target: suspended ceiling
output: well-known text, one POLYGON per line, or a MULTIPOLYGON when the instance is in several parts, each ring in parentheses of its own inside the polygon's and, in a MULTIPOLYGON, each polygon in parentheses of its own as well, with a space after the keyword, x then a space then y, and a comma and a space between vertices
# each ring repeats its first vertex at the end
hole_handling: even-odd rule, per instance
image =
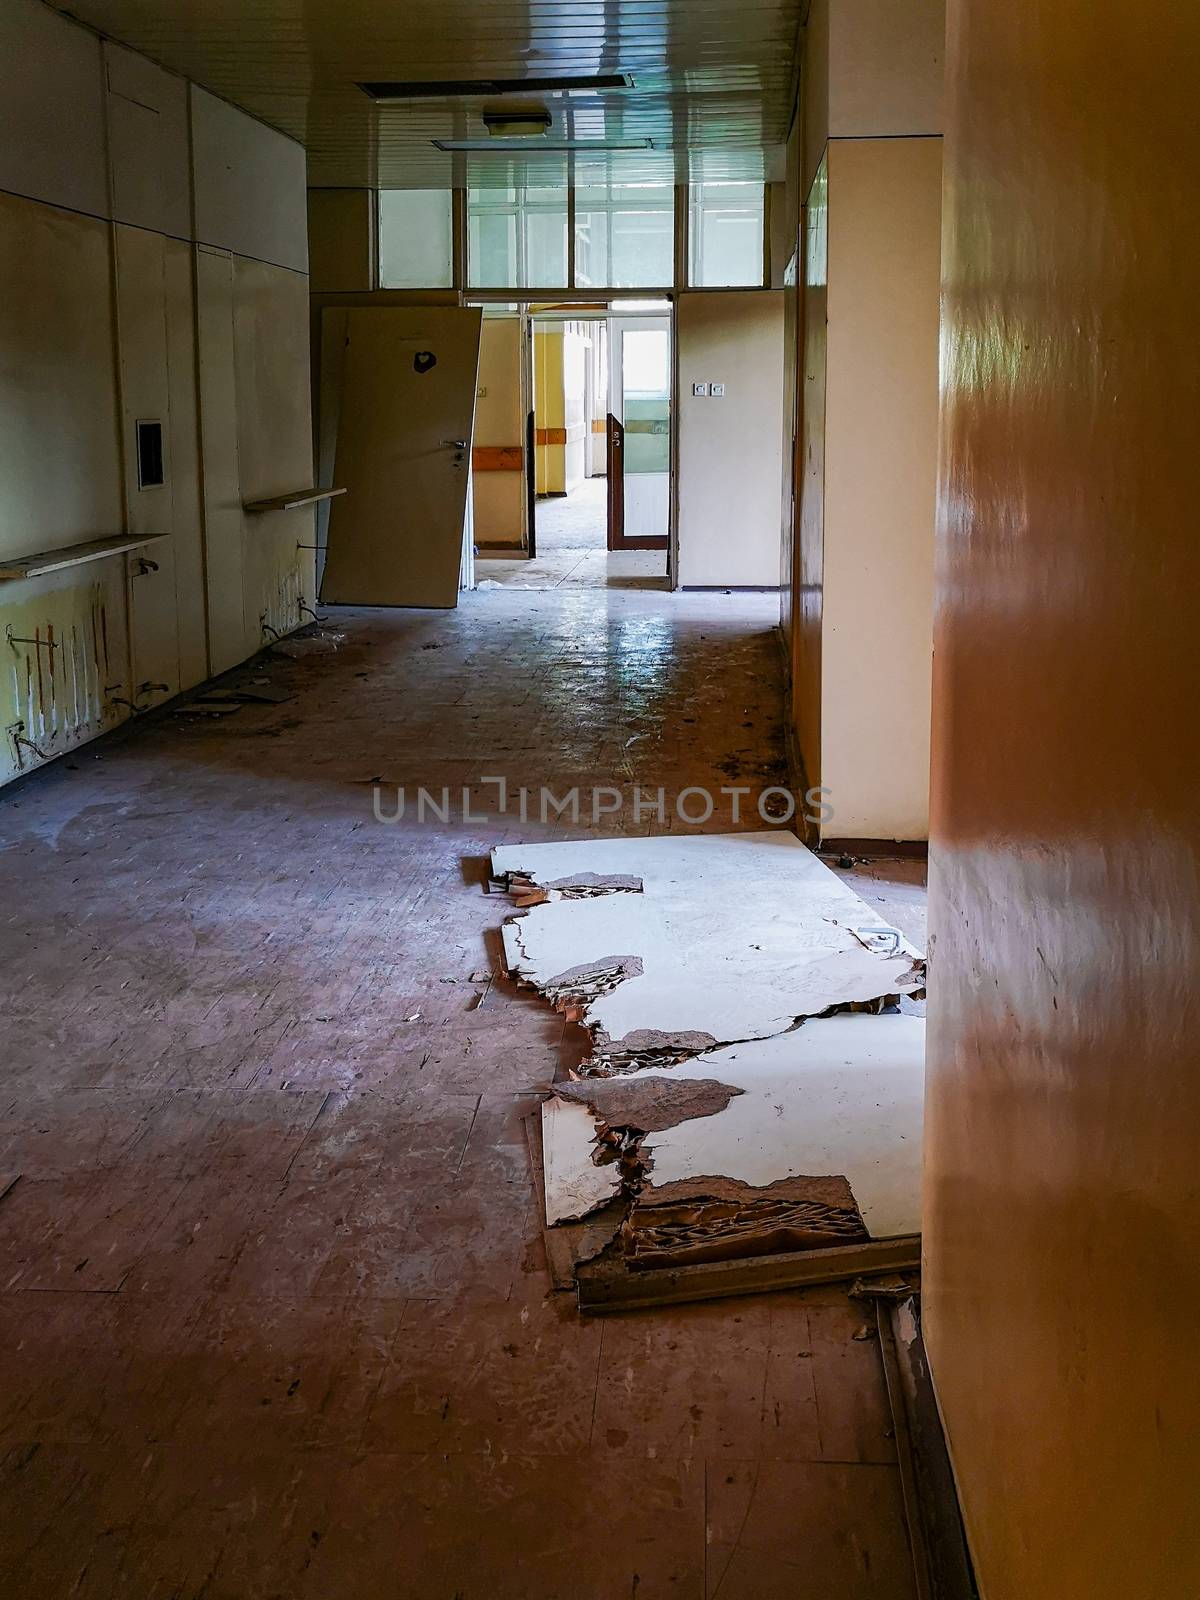
POLYGON ((456 96, 384 105, 373 103, 357 84, 381 79, 430 80, 629 73, 634 87, 537 94, 554 120, 543 144, 650 140, 646 155, 620 155, 652 167, 667 161, 681 177, 700 152, 706 177, 779 176, 780 148, 787 136, 793 106, 801 0, 263 0, 73 0, 69 14, 199 83, 307 146, 311 185, 413 187, 504 181, 561 170, 563 158, 540 152, 516 156, 450 154, 434 148, 433 139, 486 139, 480 111, 496 97, 456 96))

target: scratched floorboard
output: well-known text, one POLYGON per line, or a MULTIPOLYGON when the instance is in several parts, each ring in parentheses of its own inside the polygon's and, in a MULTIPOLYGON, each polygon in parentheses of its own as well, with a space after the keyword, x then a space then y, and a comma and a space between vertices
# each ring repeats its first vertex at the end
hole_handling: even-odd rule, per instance
MULTIPOLYGON (((484 893, 483 857, 496 841, 573 832, 570 821, 521 824, 516 794, 493 821, 415 821, 413 793, 504 776, 511 788, 600 783, 649 789, 782 782, 779 659, 767 596, 676 596, 622 587, 476 594, 454 614, 371 611, 338 615, 349 639, 337 653, 262 669, 296 697, 219 719, 163 714, 82 751, 0 796, 0 1192, 0 1286, 0 1562, 6 1594, 189 1600, 371 1596, 680 1600, 906 1600, 911 1586, 878 1352, 838 1289, 698 1306, 584 1324, 548 1286, 520 1119, 536 1086, 576 1047, 543 1004, 492 979, 504 902, 484 893), (385 826, 372 815, 372 780, 409 788, 405 821, 385 826)), ((899 918, 920 917, 920 874, 904 863, 876 868, 864 887, 899 918)), ((625 813, 601 824, 615 830, 662 826, 625 813)))

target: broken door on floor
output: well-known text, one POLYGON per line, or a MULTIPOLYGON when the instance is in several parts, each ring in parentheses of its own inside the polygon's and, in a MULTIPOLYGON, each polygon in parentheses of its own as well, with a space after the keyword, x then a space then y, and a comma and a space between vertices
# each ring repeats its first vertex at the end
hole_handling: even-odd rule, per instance
POLYGON ((387 308, 326 308, 322 326, 321 407, 322 460, 332 460, 332 480, 349 492, 331 503, 321 598, 327 603, 451 608, 456 605, 464 559, 470 459, 482 313, 479 308, 441 307, 387 308))

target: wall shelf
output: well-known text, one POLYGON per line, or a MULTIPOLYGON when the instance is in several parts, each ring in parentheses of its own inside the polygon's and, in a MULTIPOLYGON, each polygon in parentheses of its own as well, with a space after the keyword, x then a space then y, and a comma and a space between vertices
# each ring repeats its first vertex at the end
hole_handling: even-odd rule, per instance
POLYGON ((43 575, 162 542, 171 535, 163 534, 154 536, 136 538, 125 535, 112 536, 18 558, 0 558, 0 581, 11 581, 43 575))
POLYGON ((262 513, 274 511, 286 511, 326 501, 348 492, 343 488, 334 488, 326 489, 312 488, 300 490, 274 497, 243 503, 243 510, 249 513, 262 513))

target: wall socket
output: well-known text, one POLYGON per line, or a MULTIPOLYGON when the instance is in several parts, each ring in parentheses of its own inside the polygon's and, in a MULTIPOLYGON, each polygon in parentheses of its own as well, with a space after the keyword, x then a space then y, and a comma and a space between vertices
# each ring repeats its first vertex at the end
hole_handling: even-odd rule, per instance
POLYGON ((708 397, 710 392, 710 385, 706 382, 693 382, 692 392, 694 397, 708 397))
POLYGON ((712 397, 723 398, 725 394, 725 386, 723 382, 713 382, 710 386, 710 392, 712 397))

